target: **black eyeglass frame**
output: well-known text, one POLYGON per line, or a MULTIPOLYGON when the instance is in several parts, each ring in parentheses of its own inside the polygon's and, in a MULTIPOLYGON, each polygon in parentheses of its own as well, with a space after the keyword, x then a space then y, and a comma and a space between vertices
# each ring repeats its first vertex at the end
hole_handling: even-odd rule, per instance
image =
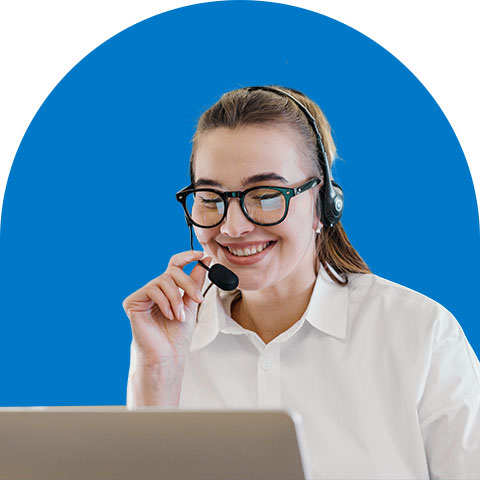
POLYGON ((229 198, 239 198, 242 211, 248 220, 257 225, 262 226, 274 226, 284 221, 288 213, 291 198, 304 192, 322 183, 319 177, 314 177, 297 187, 260 186, 251 187, 243 191, 221 191, 209 188, 196 188, 192 185, 188 186, 176 193, 176 199, 182 204, 187 221, 200 228, 213 228, 221 224, 226 217, 229 204, 229 198), (262 223, 255 221, 249 216, 244 204, 245 195, 250 192, 256 190, 262 190, 267 189, 279 191, 285 197, 285 212, 281 219, 273 223, 262 223), (200 225, 191 218, 186 205, 186 198, 188 194, 202 191, 210 192, 218 194, 223 199, 225 207, 222 218, 216 224, 209 226, 200 225))

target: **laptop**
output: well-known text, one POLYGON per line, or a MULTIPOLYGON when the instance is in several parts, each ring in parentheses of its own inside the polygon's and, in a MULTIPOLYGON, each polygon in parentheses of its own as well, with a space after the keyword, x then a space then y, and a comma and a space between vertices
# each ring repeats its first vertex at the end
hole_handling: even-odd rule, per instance
POLYGON ((305 456, 306 447, 301 416, 292 410, 185 410, 145 407, 129 410, 124 406, 90 407, 0 407, 0 480, 251 480, 309 480, 305 456))

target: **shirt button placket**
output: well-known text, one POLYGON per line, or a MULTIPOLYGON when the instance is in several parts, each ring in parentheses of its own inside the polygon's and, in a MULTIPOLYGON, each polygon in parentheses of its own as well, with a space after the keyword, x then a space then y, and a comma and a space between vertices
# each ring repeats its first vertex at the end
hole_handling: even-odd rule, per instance
POLYGON ((264 349, 259 358, 257 366, 258 403, 259 408, 281 408, 280 372, 280 364, 279 360, 280 344, 270 343, 264 349))

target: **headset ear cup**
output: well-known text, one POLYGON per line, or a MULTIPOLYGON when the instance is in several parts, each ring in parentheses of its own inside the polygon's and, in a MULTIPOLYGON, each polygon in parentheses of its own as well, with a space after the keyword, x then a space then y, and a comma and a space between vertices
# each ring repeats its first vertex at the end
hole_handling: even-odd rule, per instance
POLYGON ((326 222, 322 222, 326 226, 333 227, 337 223, 338 223, 342 215, 343 211, 343 192, 340 186, 333 181, 332 180, 331 186, 328 191, 324 192, 323 198, 323 202, 322 215, 325 221, 326 222))
POLYGON ((333 189, 335 193, 334 205, 335 216, 337 219, 337 221, 339 221, 342 215, 344 206, 344 197, 342 188, 337 183, 332 180, 331 182, 333 189))

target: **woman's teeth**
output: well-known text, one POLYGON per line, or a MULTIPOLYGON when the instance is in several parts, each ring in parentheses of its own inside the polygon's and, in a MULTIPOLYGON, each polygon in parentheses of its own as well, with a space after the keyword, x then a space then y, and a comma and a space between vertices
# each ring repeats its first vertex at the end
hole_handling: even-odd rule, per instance
POLYGON ((260 245, 256 245, 242 249, 227 247, 230 253, 231 253, 236 256, 248 256, 253 255, 262 251, 269 246, 272 242, 267 242, 265 243, 260 245))

